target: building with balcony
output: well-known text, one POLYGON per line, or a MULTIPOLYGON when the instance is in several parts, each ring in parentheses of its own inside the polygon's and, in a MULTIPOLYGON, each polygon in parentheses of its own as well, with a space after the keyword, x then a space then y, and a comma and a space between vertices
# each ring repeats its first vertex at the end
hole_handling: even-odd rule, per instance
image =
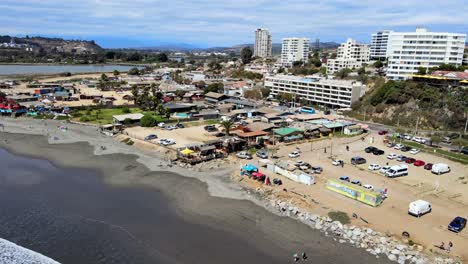
POLYGON ((298 61, 307 62, 310 47, 309 46, 309 39, 305 38, 284 38, 282 41, 281 64, 284 66, 292 66, 293 62, 298 61))
POLYGON ((272 56, 272 44, 271 35, 268 29, 260 28, 255 31, 255 38, 254 51, 253 56, 256 57, 266 58, 272 56))
POLYGON ((327 62, 327 74, 333 74, 345 68, 353 69, 361 67, 365 63, 369 63, 369 46, 365 44, 361 44, 350 38, 345 42, 340 45, 337 50, 337 59, 329 59, 327 62))

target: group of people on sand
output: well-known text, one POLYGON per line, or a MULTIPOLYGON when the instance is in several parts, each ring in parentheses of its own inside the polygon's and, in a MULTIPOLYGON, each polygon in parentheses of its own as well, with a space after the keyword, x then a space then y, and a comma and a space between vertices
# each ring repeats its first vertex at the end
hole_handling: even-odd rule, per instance
POLYGON ((447 247, 446 247, 444 242, 440 242, 442 243, 438 246, 435 246, 441 249, 442 250, 447 250, 445 251, 450 252, 452 247, 453 247, 453 244, 450 240, 447 247))
POLYGON ((305 252, 302 252, 301 257, 300 258, 298 253, 295 253, 293 256, 293 258, 294 262, 298 262, 302 257, 302 260, 306 261, 308 258, 305 252))

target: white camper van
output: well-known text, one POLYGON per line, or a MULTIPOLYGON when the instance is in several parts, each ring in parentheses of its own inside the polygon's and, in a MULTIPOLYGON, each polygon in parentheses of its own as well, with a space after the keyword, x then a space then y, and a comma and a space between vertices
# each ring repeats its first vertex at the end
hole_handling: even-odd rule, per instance
POLYGON ((406 165, 400 164, 402 165, 396 165, 391 167, 386 171, 385 176, 393 178, 394 177, 407 176, 408 174, 408 166, 406 165))
POLYGON ((432 167, 432 173, 440 175, 441 174, 447 173, 450 172, 450 168, 447 164, 439 163, 438 164, 434 164, 432 167))
POLYGON ((431 205, 429 202, 422 200, 418 200, 411 202, 409 205, 408 214, 418 217, 419 217, 427 213, 431 212, 432 208, 431 209, 431 205))

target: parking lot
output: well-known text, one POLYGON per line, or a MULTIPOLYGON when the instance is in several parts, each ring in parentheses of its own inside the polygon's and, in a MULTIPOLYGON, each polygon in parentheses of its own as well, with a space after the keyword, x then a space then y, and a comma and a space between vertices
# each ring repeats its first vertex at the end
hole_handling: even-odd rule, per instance
MULTIPOLYGON (((442 241, 450 241, 459 246, 453 250, 458 254, 468 258, 468 253, 462 249, 468 247, 468 233, 467 228, 458 235, 447 230, 447 226, 452 219, 457 216, 468 217, 468 185, 461 182, 460 177, 467 177, 466 166, 423 152, 414 155, 394 149, 387 148, 383 141, 384 137, 375 133, 370 135, 363 142, 359 138, 338 138, 297 145, 281 146, 277 154, 281 159, 297 161, 301 160, 315 166, 321 166, 324 171, 320 174, 315 174, 317 184, 308 186, 290 181, 283 177, 269 173, 270 177, 281 178, 283 182, 282 188, 311 197, 314 202, 300 202, 312 211, 324 214, 331 210, 339 210, 351 214, 355 213, 369 221, 369 226, 378 230, 384 230, 390 234, 399 235, 404 231, 410 232, 412 241, 420 242, 425 241, 424 245, 431 248, 442 241), (358 180, 363 184, 370 184, 376 189, 388 189, 388 197, 381 206, 374 208, 327 190, 325 184, 327 179, 337 179, 345 174, 352 180, 358 180), (396 165, 406 163, 387 159, 389 153, 401 154, 432 163, 448 163, 451 169, 451 173, 436 175, 421 167, 417 167, 407 163, 409 175, 397 178, 388 178, 377 172, 368 171, 369 164, 374 163, 381 165, 396 165), (432 204, 433 212, 418 218, 408 215, 408 203, 419 199, 428 201, 432 204), (365 153, 364 149, 371 145, 385 151, 384 155, 374 155, 370 153, 365 153), (356 165, 350 165, 350 159, 354 156, 361 156, 367 160, 366 164, 356 165), (332 158, 341 159, 345 162, 343 167, 332 165, 332 158), (301 152, 300 156, 296 158, 289 158, 288 154, 296 150, 298 147, 301 152), (371 137, 374 143, 370 145, 371 137), (345 149, 349 145, 349 152, 345 149)), ((360 221, 355 224, 368 225, 360 221)), ((255 157, 252 164, 258 164, 255 157)))

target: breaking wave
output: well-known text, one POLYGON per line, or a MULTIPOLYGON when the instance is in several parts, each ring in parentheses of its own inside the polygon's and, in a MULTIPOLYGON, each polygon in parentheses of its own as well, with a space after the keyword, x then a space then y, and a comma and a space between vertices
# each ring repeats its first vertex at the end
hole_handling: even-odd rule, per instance
POLYGON ((8 241, 0 238, 0 263, 3 264, 60 264, 60 263, 52 259, 38 253, 25 248, 8 241))

